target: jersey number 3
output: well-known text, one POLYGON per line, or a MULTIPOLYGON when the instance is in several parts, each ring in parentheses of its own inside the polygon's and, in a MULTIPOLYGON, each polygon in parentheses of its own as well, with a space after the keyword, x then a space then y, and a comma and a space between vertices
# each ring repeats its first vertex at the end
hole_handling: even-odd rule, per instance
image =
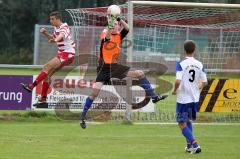
POLYGON ((195 70, 191 70, 193 69, 189 70, 189 74, 191 75, 191 79, 190 77, 189 79, 190 82, 194 82, 195 78, 195 70))

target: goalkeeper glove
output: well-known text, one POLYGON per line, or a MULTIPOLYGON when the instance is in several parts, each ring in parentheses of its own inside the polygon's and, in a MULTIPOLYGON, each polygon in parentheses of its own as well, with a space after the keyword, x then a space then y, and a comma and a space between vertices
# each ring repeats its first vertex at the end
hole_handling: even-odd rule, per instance
POLYGON ((108 22, 108 26, 107 26, 109 30, 113 29, 114 23, 110 22, 108 22))
POLYGON ((119 22, 122 18, 119 16, 118 16, 116 20, 119 22))
POLYGON ((110 18, 109 16, 108 23, 108 29, 113 29, 114 25, 114 24, 117 20, 117 17, 116 16, 112 16, 112 14, 110 18))

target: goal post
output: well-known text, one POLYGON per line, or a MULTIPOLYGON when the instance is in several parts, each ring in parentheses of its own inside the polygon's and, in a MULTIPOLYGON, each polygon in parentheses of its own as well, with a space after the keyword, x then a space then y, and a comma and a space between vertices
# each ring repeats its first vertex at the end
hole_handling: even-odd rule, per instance
MULTIPOLYGON (((149 39, 151 32, 145 33, 145 36, 148 36, 148 40, 154 43, 150 48, 154 54, 158 54, 160 52, 166 52, 166 55, 163 55, 166 59, 171 49, 163 49, 168 45, 173 46, 175 45, 170 43, 178 37, 181 42, 179 45, 186 39, 193 39, 198 43, 197 56, 204 64, 208 72, 208 77, 210 81, 210 85, 208 89, 202 90, 199 111, 204 111, 200 115, 201 117, 199 121, 221 121, 234 122, 235 120, 239 122, 239 104, 237 104, 240 99, 239 95, 234 96, 235 101, 223 96, 227 90, 231 89, 237 92, 240 89, 235 87, 240 84, 240 81, 232 79, 237 77, 233 75, 239 75, 239 65, 235 67, 231 67, 233 59, 239 56, 240 50, 239 40, 240 40, 240 4, 199 3, 173 2, 141 1, 129 1, 129 5, 132 10, 129 19, 134 20, 132 30, 140 25, 153 31, 152 36, 153 41, 149 39), (221 79, 223 84, 222 85, 218 83, 213 93, 209 89, 213 89, 215 81, 221 79), (209 91, 212 95, 211 100, 207 100, 209 91), (162 44, 158 51, 155 47, 162 44), (157 38, 164 35, 163 39, 157 38), (157 43, 158 39, 163 41, 157 43), (210 114, 205 112, 215 112, 210 114), (208 115, 212 117, 207 118, 208 115), (159 33, 156 32, 160 29, 159 33)), ((134 45, 138 45, 140 39, 135 38, 139 35, 134 34, 134 45)), ((174 107, 171 102, 166 100, 165 106, 174 107)), ((162 108, 165 110, 158 110, 161 112, 171 114, 167 108, 162 108)), ((182 52, 183 48, 179 46, 180 49, 176 49, 178 53, 182 52)), ((168 68, 170 69, 172 65, 167 64, 168 68)), ((174 70, 168 70, 169 74, 174 70)))
POLYGON ((240 5, 238 4, 234 4, 218 3, 199 3, 183 2, 169 2, 153 1, 130 1, 128 2, 133 4, 131 5, 140 5, 153 6, 157 6, 164 7, 164 6, 169 7, 173 7, 190 8, 221 8, 236 9, 240 9, 240 5))
MULTIPOLYGON (((130 31, 126 39, 131 42, 131 45, 123 46, 123 54, 127 56, 127 62, 136 69, 142 69, 151 73, 146 76, 152 78, 157 82, 153 85, 158 93, 164 93, 171 94, 175 77, 175 63, 183 58, 183 43, 187 38, 197 42, 196 58, 202 61, 207 71, 207 75, 209 80, 209 85, 201 91, 201 97, 199 109, 199 122, 240 122, 240 105, 238 104, 240 100, 240 81, 238 77, 240 73, 239 71, 240 65, 237 61, 240 57, 240 4, 199 3, 173 2, 141 1, 129 1, 128 3, 121 5, 122 11, 122 16, 125 17, 130 27, 130 31)), ((74 32, 77 43, 78 54, 89 53, 97 56, 99 48, 99 36, 106 25, 106 14, 107 6, 100 8, 91 8, 67 9, 73 19, 75 31, 74 32)), ((176 97, 170 95, 167 99, 158 103, 152 111, 134 111, 135 105, 130 105, 126 113, 113 113, 114 117, 111 119, 122 119, 122 115, 127 115, 126 118, 136 121, 163 122, 175 122, 175 109, 176 97)), ((132 88, 133 93, 132 98, 139 96, 133 90, 138 88, 132 88)))

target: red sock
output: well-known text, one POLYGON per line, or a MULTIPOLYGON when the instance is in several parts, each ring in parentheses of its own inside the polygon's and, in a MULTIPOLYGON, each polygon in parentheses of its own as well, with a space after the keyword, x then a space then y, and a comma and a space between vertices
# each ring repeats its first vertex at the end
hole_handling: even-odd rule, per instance
POLYGON ((33 85, 34 86, 38 85, 39 81, 40 82, 47 77, 47 73, 43 71, 41 71, 34 82, 33 85))
POLYGON ((47 97, 47 93, 49 86, 49 82, 43 82, 42 87, 41 97, 47 97))

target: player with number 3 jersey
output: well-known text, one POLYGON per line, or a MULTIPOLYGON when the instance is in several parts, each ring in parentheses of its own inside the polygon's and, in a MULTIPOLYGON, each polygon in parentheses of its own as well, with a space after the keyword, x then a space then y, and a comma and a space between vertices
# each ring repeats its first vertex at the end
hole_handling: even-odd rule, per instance
POLYGON ((207 83, 206 75, 203 64, 199 61, 194 58, 194 54, 196 46, 194 41, 188 40, 184 42, 185 55, 186 53, 185 59, 181 61, 176 63, 176 80, 173 92, 172 93, 173 95, 177 95, 176 114, 176 119, 180 128, 181 128, 183 136, 186 138, 187 143, 187 147, 185 148, 186 152, 197 153, 201 153, 201 148, 197 143, 193 135, 193 130, 191 121, 196 120, 196 115, 200 94, 200 89, 204 87, 207 83))

